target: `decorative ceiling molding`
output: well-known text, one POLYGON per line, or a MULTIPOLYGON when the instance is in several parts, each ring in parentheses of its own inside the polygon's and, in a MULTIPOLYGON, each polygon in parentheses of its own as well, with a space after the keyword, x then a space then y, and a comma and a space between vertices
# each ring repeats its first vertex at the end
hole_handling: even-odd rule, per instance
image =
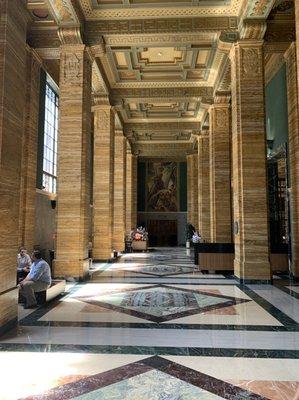
MULTIPOLYGON (((88 20, 99 19, 124 19, 128 18, 132 19, 137 18, 159 18, 161 15, 161 7, 130 7, 98 8, 94 8, 91 3, 91 0, 81 0, 80 3, 86 19, 88 20)), ((201 5, 191 6, 190 5, 186 6, 176 7, 172 6, 168 7, 164 5, 163 10, 163 14, 166 17, 189 17, 204 16, 231 15, 238 16, 244 0, 231 0, 229 4, 225 4, 214 7, 201 5)))
POLYGON ((178 132, 189 131, 189 132, 198 130, 200 127, 200 122, 169 122, 153 123, 149 122, 147 123, 124 123, 124 131, 127 133, 133 132, 144 133, 154 133, 158 131, 161 132, 178 132))
MULTIPOLYGON (((236 31, 238 27, 238 22, 237 17, 227 16, 215 17, 208 18, 204 17, 194 18, 168 18, 132 20, 105 20, 87 21, 85 25, 85 32, 88 42, 94 43, 98 39, 99 35, 108 35, 115 34, 119 35, 128 34, 145 34, 168 33, 176 33, 180 32, 184 33, 195 32, 208 32, 212 31, 216 32, 223 31, 236 31)), ((161 9, 159 15, 161 17, 161 9)))
POLYGON ((193 143, 188 142, 186 143, 177 143, 175 142, 161 143, 160 142, 158 146, 154 146, 150 141, 144 144, 140 144, 136 143, 135 147, 139 152, 139 156, 148 157, 178 157, 182 158, 182 155, 188 151, 192 151, 193 147, 193 143))
POLYGON ((244 19, 240 29, 240 38, 245 39, 263 39, 264 36, 267 28, 267 24, 265 19, 254 19, 246 18, 248 19, 244 19))
POLYGON ((218 34, 214 32, 200 32, 198 33, 187 33, 179 34, 181 33, 165 34, 132 34, 114 35, 112 34, 104 35, 104 39, 106 46, 152 46, 165 45, 166 42, 169 45, 177 45, 175 46, 191 44, 209 45, 216 41, 218 34))
POLYGON ((47 5, 48 5, 50 11, 54 17, 56 22, 59 26, 75 26, 75 25, 79 26, 80 24, 80 19, 73 5, 71 0, 45 0, 47 5))
POLYGON ((111 89, 111 96, 114 103, 118 103, 122 101, 122 99, 130 99, 139 100, 151 98, 151 99, 162 98, 173 99, 177 99, 181 98, 186 100, 186 98, 194 98, 211 97, 213 94, 213 87, 195 87, 190 85, 183 88, 168 87, 162 88, 151 88, 153 87, 145 88, 115 89, 111 89))

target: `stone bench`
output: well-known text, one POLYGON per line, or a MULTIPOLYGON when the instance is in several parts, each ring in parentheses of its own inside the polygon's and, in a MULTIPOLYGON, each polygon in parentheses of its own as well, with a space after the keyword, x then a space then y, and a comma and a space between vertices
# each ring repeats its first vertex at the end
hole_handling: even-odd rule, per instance
POLYGON ((46 290, 40 292, 36 292, 35 294, 36 298, 38 304, 43 304, 50 301, 61 294, 65 292, 66 286, 66 281, 64 280, 52 280, 51 287, 46 290))

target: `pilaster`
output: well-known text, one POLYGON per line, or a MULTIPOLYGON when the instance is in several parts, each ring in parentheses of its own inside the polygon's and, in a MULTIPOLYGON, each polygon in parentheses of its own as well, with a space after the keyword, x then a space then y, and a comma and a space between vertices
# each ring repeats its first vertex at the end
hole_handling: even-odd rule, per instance
POLYGON ((132 229, 136 228, 137 224, 137 155, 133 154, 127 142, 128 148, 127 146, 126 163, 126 234, 129 235, 132 229))
POLYGON ((89 229, 90 177, 91 103, 91 61, 88 49, 83 44, 65 44, 61 46, 60 69, 60 118, 58 172, 58 199, 57 222, 57 236, 55 270, 55 276, 71 276, 82 279, 88 272, 88 233, 89 229))
POLYGON ((27 26, 26 13, 23 3, 19 0, 1 0, 0 5, 0 13, 1 17, 0 28, 0 147, 0 268, 0 334, 17 324, 17 300, 18 292, 16 288, 16 255, 18 250, 19 228, 20 194, 22 158, 22 140, 25 127, 26 89, 26 63, 27 59, 26 46, 26 30, 27 26))
POLYGON ((291 213, 290 224, 291 222, 292 264, 292 269, 295 277, 299 278, 299 114, 297 68, 296 44, 292 43, 285 54, 286 66, 287 87, 288 109, 288 124, 289 146, 289 157, 291 189, 290 195, 291 213))
POLYGON ((188 183, 187 181, 188 189, 188 220, 197 230, 198 226, 198 154, 196 153, 187 155, 187 175, 188 183))
POLYGON ((256 40, 243 40, 233 46, 230 54, 231 60, 232 98, 232 147, 233 169, 233 205, 234 209, 235 275, 243 280, 249 279, 258 280, 269 280, 271 276, 269 260, 268 216, 266 168, 266 151, 264 91, 264 77, 263 42, 256 40))
POLYGON ((126 226, 126 139, 123 134, 123 130, 115 130, 115 143, 114 150, 115 148, 114 163, 114 204, 113 247, 115 250, 120 252, 124 250, 125 244, 124 240, 125 236, 126 226))
POLYGON ((94 161, 93 184, 93 257, 97 260, 110 260, 113 248, 113 223, 114 201, 114 141, 115 119, 114 111, 107 99, 105 102, 99 97, 95 97, 95 105, 93 106, 94 118, 94 161))
POLYGON ((209 171, 210 167, 209 155, 209 134, 203 133, 198 136, 198 230, 202 237, 205 242, 210 242, 211 236, 210 213, 210 173, 209 171))
POLYGON ((230 109, 229 98, 219 96, 215 99, 215 103, 210 107, 210 139, 209 143, 210 151, 210 201, 211 223, 211 242, 230 243, 232 239, 231 228, 231 211, 230 162, 230 109))
POLYGON ((38 124, 39 110, 40 78, 41 60, 34 50, 27 46, 27 50, 26 101, 26 113, 25 128, 22 143, 22 159, 21 182, 20 211, 20 223, 19 244, 26 247, 30 252, 33 248, 34 244, 35 222, 36 179, 37 161, 38 124))

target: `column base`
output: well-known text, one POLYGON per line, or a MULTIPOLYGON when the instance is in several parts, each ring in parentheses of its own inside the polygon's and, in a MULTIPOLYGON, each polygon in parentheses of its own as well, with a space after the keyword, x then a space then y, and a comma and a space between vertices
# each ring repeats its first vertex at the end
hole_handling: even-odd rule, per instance
POLYGON ((297 282, 299 279, 299 260, 297 259, 293 259, 291 265, 291 269, 293 276, 293 277, 297 282))
POLYGON ((82 260, 75 259, 77 260, 67 260, 57 259, 53 260, 54 272, 54 277, 72 277, 79 280, 85 280, 88 276, 89 266, 90 260, 91 259, 87 258, 82 260))
POLYGON ((106 249, 96 250, 94 247, 92 251, 93 256, 93 260, 96 261, 101 262, 99 261, 105 262, 109 262, 113 257, 112 253, 112 249, 109 249, 111 248, 104 250, 106 249))
POLYGON ((239 280, 242 283, 272 283, 272 274, 270 265, 270 261, 261 262, 257 262, 241 261, 234 259, 234 274, 235 278, 239 280))

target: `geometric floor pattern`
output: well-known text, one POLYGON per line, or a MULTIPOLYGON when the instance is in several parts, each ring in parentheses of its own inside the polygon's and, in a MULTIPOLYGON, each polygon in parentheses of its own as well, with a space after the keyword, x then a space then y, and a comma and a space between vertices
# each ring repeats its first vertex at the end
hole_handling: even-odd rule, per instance
POLYGON ((73 298, 95 306, 107 308, 116 311, 152 321, 158 323, 168 321, 182 317, 193 315, 208 311, 232 306, 250 301, 250 300, 216 294, 199 290, 181 289, 166 285, 154 285, 143 288, 116 290, 106 294, 97 293, 90 296, 74 296, 73 298))
POLYGON ((152 357, 141 361, 120 367, 111 371, 90 376, 45 392, 41 395, 31 396, 23 400, 46 400, 65 399, 88 400, 129 400, 133 399, 140 400, 144 398, 155 400, 196 400, 200 399, 207 400, 227 399, 234 400, 268 400, 264 397, 234 385, 217 379, 202 373, 195 371, 159 357, 152 357), (150 397, 148 397, 149 388, 151 393, 150 397))
POLYGON ((62 400, 66 399, 89 400, 213 400, 221 399, 243 400, 299 400, 299 285, 289 280, 278 279, 273 285, 252 284, 242 285, 233 277, 216 274, 203 274, 194 266, 192 257, 182 248, 161 248, 150 252, 125 254, 115 263, 95 264, 91 270, 92 277, 88 282, 69 283, 65 295, 34 310, 25 310, 19 305, 19 328, 0 338, 0 355, 1 375, 0 400, 62 400))

